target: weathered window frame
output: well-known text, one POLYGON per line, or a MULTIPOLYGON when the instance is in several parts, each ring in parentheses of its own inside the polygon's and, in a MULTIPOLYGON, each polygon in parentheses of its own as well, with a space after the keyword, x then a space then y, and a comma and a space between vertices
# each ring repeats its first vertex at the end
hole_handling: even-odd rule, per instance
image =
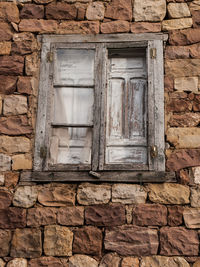
POLYGON ((98 179, 100 181, 125 181, 129 182, 148 181, 173 181, 174 175, 165 173, 165 156, 164 151, 165 147, 164 136, 164 91, 163 80, 164 76, 163 71, 163 46, 168 36, 165 34, 157 34, 147 33, 145 34, 132 34, 90 35, 44 35, 40 37, 42 45, 41 62, 39 90, 38 110, 36 132, 34 162, 34 171, 32 174, 32 180, 52 181, 93 181, 98 179), (150 118, 148 119, 149 135, 148 139, 149 159, 149 169, 147 170, 138 168, 137 171, 130 168, 123 169, 120 165, 119 170, 103 167, 103 155, 104 151, 101 146, 93 148, 93 155, 92 170, 90 171, 79 166, 72 166, 70 170, 62 166, 58 166, 61 168, 51 168, 47 167, 45 160, 48 144, 49 119, 48 114, 50 113, 51 93, 49 93, 52 78, 51 63, 53 59, 53 49, 60 46, 71 47, 90 47, 95 44, 98 49, 98 59, 96 64, 101 66, 101 75, 96 76, 95 89, 95 102, 99 104, 94 108, 94 134, 98 139, 101 138, 100 144, 104 144, 104 121, 100 121, 98 114, 101 113, 101 117, 104 117, 104 111, 101 107, 104 103, 104 97, 105 91, 101 90, 105 85, 106 66, 104 66, 106 53, 106 48, 135 47, 147 47, 148 83, 148 111, 150 118), (153 152, 154 147, 158 149, 158 155, 155 159, 151 156, 153 152), (100 166, 97 168, 98 162, 100 166))

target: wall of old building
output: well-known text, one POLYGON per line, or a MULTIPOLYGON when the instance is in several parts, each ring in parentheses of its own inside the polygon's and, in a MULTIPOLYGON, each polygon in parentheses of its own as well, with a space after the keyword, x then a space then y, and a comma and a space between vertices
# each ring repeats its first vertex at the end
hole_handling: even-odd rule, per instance
POLYGON ((200 62, 200 0, 178 0, 104 0, 100 1, 84 0, 65 0, 61 1, 45 0, 0 1, 0 258, 0 267, 27 267, 45 266, 52 267, 71 266, 82 267, 147 267, 154 266, 179 267, 200 266, 199 251, 200 205, 200 96, 199 92, 200 62), (36 37, 41 34, 63 34, 142 33, 147 32, 169 32, 169 38, 164 51, 165 65, 165 92, 166 160, 167 170, 176 172, 177 183, 148 184, 104 183, 27 183, 20 181, 20 176, 23 171, 32 170, 35 126, 37 103, 40 55, 40 44, 36 37))

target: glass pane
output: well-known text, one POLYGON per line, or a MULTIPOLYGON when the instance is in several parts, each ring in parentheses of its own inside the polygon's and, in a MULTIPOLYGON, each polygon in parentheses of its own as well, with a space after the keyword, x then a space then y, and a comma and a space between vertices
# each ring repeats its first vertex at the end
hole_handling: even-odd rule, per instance
POLYGON ((54 123, 58 123, 79 124, 92 124, 93 120, 93 105, 94 99, 93 92, 94 92, 92 88, 69 88, 63 87, 61 88, 56 88, 55 90, 54 101, 54 123))
POLYGON ((57 63, 55 67, 55 74, 56 74, 55 78, 55 82, 58 84, 63 84, 77 86, 81 86, 85 85, 92 86, 94 85, 94 60, 95 52, 94 50, 78 49, 57 49, 57 63))
MULTIPOLYGON (((71 127, 67 128, 57 128, 53 129, 53 138, 56 138, 57 142, 57 154, 56 161, 54 158, 54 163, 57 164, 90 164, 91 162, 91 157, 92 135, 92 129, 90 128, 74 128, 71 127)), ((55 158, 55 147, 52 154, 55 158)))

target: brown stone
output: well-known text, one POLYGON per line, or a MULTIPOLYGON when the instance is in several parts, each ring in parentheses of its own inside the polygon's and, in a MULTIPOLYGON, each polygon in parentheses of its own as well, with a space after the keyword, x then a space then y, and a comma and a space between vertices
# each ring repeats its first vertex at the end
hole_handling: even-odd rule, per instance
POLYGON ((108 250, 116 252, 121 255, 128 256, 141 256, 157 254, 158 246, 158 239, 157 230, 155 230, 143 227, 133 226, 124 226, 120 227, 117 227, 105 230, 105 234, 104 245, 106 250, 108 250))
POLYGON ((131 21, 132 19, 132 4, 131 0, 114 0, 110 3, 109 3, 106 9, 105 14, 105 18, 115 19, 122 20, 126 20, 131 21))
POLYGON ((8 117, 1 117, 0 120, 0 132, 1 134, 16 135, 28 134, 32 133, 32 129, 30 125, 28 124, 28 120, 26 116, 22 115, 20 116, 11 116, 7 118, 8 117))
POLYGON ((14 42, 12 44, 12 52, 24 55, 27 54, 31 53, 37 50, 38 49, 38 45, 36 40, 33 34, 29 32, 24 32, 26 33, 20 33, 14 34, 13 39, 14 42))
POLYGON ((40 5, 31 4, 27 4, 25 5, 24 5, 20 12, 20 19, 42 19, 44 16, 44 6, 40 5))
POLYGON ((164 78, 164 87, 165 91, 169 92, 173 91, 174 86, 174 82, 173 78, 166 76, 164 78))
POLYGON ((168 59, 181 59, 188 58, 190 57, 189 48, 190 47, 184 46, 167 46, 165 50, 165 58, 168 59))
POLYGON ((93 258, 86 255, 77 255, 79 254, 75 255, 69 258, 69 267, 98 267, 98 262, 93 258))
POLYGON ((60 23, 58 27, 57 34, 98 34, 99 32, 99 21, 64 21, 60 23))
POLYGON ((52 3, 46 6, 46 18, 49 19, 53 19, 58 20, 56 19, 72 20, 76 19, 77 14, 77 10, 75 6, 73 5, 68 4, 63 2, 60 2, 56 3, 52 3))
POLYGON ((25 72, 27 76, 29 76, 33 75, 37 76, 37 75, 39 71, 39 57, 37 52, 32 53, 31 55, 27 55, 25 59, 25 72))
POLYGON ((31 148, 31 143, 30 139, 29 139, 25 137, 11 137, 3 135, 1 135, 0 138, 0 152, 5 153, 11 154, 16 153, 25 152, 29 152, 31 148))
POLYGON ((198 77, 178 77, 180 78, 175 78, 174 83, 174 89, 180 91, 185 91, 198 92, 198 77))
POLYGON ((123 259, 121 263, 121 267, 139 267, 139 259, 134 257, 127 257, 123 258, 123 259))
POLYGON ((73 249, 73 253, 78 254, 84 254, 100 256, 101 255, 102 243, 102 234, 101 230, 95 227, 91 226, 87 226, 82 228, 74 230, 73 249))
POLYGON ((19 179, 19 173, 17 172, 6 172, 4 176, 5 178, 5 187, 13 189, 17 184, 19 179))
POLYGON ((0 209, 0 228, 12 228, 10 229, 17 228, 22 228, 26 226, 26 210, 24 209, 12 207, 10 207, 6 209, 0 209))
POLYGON ((46 266, 51 267, 64 267, 64 265, 62 263, 61 259, 53 257, 49 256, 51 257, 43 257, 32 259, 29 261, 29 265, 27 266, 32 267, 48 267, 46 266))
POLYGON ((57 224, 56 223, 56 215, 57 211, 55 208, 43 207, 36 207, 38 208, 34 208, 28 209, 27 218, 27 226, 33 227, 37 227, 43 225, 57 224))
POLYGON ((19 21, 19 11, 16 4, 15 3, 1 2, 0 5, 0 21, 5 21, 18 23, 19 21))
POLYGON ((171 31, 169 35, 169 43, 172 45, 177 45, 182 46, 190 44, 192 44, 200 42, 200 29, 184 29, 186 30, 175 31, 171 31))
POLYGON ((166 108, 168 112, 188 112, 192 110, 192 102, 190 100, 184 99, 179 99, 173 98, 175 99, 169 99, 171 100, 167 103, 167 107, 166 108))
POLYGON ((193 111, 200 111, 200 95, 196 95, 192 94, 194 95, 190 94, 191 96, 191 98, 192 96, 194 101, 193 104, 193 111))
POLYGON ((16 89, 17 77, 13 76, 8 76, 0 75, 0 93, 5 94, 10 94, 14 93, 16 89))
POLYGON ((193 22, 192 18, 180 18, 178 19, 163 20, 162 23, 162 30, 165 31, 169 31, 181 29, 184 29, 192 27, 193 22))
POLYGON ((200 122, 200 113, 186 113, 182 114, 174 114, 170 117, 169 124, 172 127, 193 127, 198 126, 198 125, 200 122))
POLYGON ((23 74, 24 62, 24 58, 22 56, 12 55, 14 56, 9 56, 5 55, 0 57, 0 74, 7 75, 21 75, 23 74))
POLYGON ((17 90, 19 93, 26 94, 30 95, 32 92, 31 78, 29 77, 19 77, 17 84, 17 90))
POLYGON ((194 11, 190 12, 192 13, 193 24, 193 28, 199 28, 200 26, 200 11, 198 10, 199 11, 194 11))
POLYGON ((190 54, 191 59, 192 58, 200 58, 200 44, 198 43, 196 44, 195 44, 188 46, 190 54))
POLYGON ((102 23, 101 26, 101 32, 104 33, 116 33, 129 32, 130 28, 130 26, 129 22, 120 20, 116 21, 114 21, 102 23))
MULTIPOLYGON (((191 190, 191 198, 190 196, 191 205, 192 207, 196 207, 199 208, 200 206, 200 187, 198 186, 194 186, 196 187, 192 187, 191 190)), ((197 171, 193 172, 196 173, 196 172, 197 171)), ((194 181, 196 180, 195 178, 194 181)))
POLYGON ((188 230, 183 227, 162 227, 160 231, 160 254, 169 256, 176 255, 182 255, 193 256, 198 255, 199 245, 198 233, 193 230, 188 230))
POLYGON ((158 256, 154 256, 152 257, 144 257, 141 259, 141 263, 140 267, 188 267, 190 266, 186 260, 182 257, 172 257, 158 256))
POLYGON ((114 226, 121 225, 125 224, 126 219, 125 214, 125 208, 123 205, 119 204, 116 204, 112 205, 100 205, 88 207, 85 208, 85 216, 86 224, 89 224, 101 226, 114 226))
POLYGON ((157 23, 141 22, 135 22, 131 24, 131 32, 134 33, 138 33, 155 32, 160 32, 161 30, 161 23, 157 23))
POLYGON ((181 206, 176 205, 174 206, 169 206, 168 209, 168 225, 171 226, 178 226, 182 224, 183 222, 183 207, 181 206))
POLYGON ((0 189, 0 209, 4 209, 8 208, 11 204, 12 200, 12 195, 7 189, 1 188, 0 189))
POLYGON ((77 20, 84 20, 86 12, 86 6, 82 4, 78 4, 80 5, 76 5, 77 11, 77 20))
POLYGON ((47 20, 39 19, 41 20, 33 19, 22 19, 19 25, 19 31, 24 32, 22 31, 32 32, 49 33, 54 33, 56 31, 57 27, 57 22, 54 20, 47 20))
POLYGON ((9 55, 11 51, 11 42, 0 42, 0 55, 9 55))
POLYGON ((12 235, 11 236, 11 231, 7 230, 4 230, 0 229, 0 257, 3 257, 8 256, 10 248, 10 244, 12 235))
MULTIPOLYGON (((183 214, 184 221, 187 228, 196 229, 200 228, 200 208, 185 208, 183 214)), ((198 192, 199 194, 199 189, 198 192)))
POLYGON ((178 182, 181 184, 186 185, 190 184, 191 179, 190 178, 188 172, 188 170, 185 170, 183 169, 179 171, 178 174, 178 182))
POLYGON ((40 257, 42 253, 42 247, 41 232, 39 229, 33 228, 34 229, 29 228, 25 228, 23 229, 16 229, 13 236, 11 248, 11 252, 10 253, 11 257, 18 257, 31 258, 40 257))
POLYGON ((73 233, 66 227, 56 225, 53 225, 49 226, 45 226, 44 235, 44 251, 45 255, 52 256, 71 256, 72 254, 72 249, 73 233))
POLYGON ((99 263, 99 267, 119 267, 120 265, 121 258, 115 253, 107 253, 109 254, 105 254, 101 260, 100 265, 99 263))
POLYGON ((181 149, 183 150, 178 150, 174 152, 168 157, 167 162, 167 166, 168 170, 175 171, 177 171, 184 168, 189 167, 199 166, 200 164, 200 149, 181 149))
POLYGON ((99 2, 94 2, 89 4, 86 11, 86 16, 87 20, 103 20, 104 18, 104 16, 105 8, 103 3, 98 1, 99 2))
POLYGON ((20 154, 12 156, 12 170, 31 170, 32 168, 32 155, 28 154, 20 154))
POLYGON ((133 207, 133 224, 140 226, 162 226, 167 224, 167 209, 165 206, 157 204, 139 204, 133 207))
POLYGON ((84 223, 84 207, 78 206, 74 207, 65 207, 61 208, 58 210, 57 219, 58 223, 62 225, 69 225, 74 226, 83 225, 84 223))
POLYGON ((55 0, 33 0, 34 3, 39 4, 47 4, 52 2, 55 0))
POLYGON ((7 263, 7 267, 27 267, 28 265, 27 259, 19 258, 15 258, 11 260, 7 263))
POLYGON ((3 110, 3 114, 7 116, 9 115, 13 115, 26 114, 28 110, 27 99, 27 97, 22 95, 7 95, 9 96, 5 96, 4 101, 3 110))
POLYGON ((40 191, 39 190, 38 200, 42 205, 47 206, 70 206, 75 204, 76 186, 77 185, 67 184, 53 184, 53 183, 46 186, 42 187, 40 191))
POLYGON ((167 7, 169 18, 177 18, 190 17, 191 14, 190 13, 189 7, 188 7, 187 3, 169 3, 167 7))
POLYGON ((12 30, 11 26, 7 23, 3 22, 0 22, 0 41, 7 41, 11 40, 13 33, 12 35, 12 30))

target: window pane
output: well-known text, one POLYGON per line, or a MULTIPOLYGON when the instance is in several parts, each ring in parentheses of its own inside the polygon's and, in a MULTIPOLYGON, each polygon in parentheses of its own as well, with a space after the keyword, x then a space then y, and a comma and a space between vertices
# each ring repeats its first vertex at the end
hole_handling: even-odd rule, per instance
POLYGON ((55 67, 55 83, 58 84, 63 84, 77 86, 81 86, 85 85, 92 86, 94 85, 94 60, 95 52, 94 50, 78 49, 57 49, 57 63, 55 67))
POLYGON ((92 129, 90 128, 74 128, 71 127, 67 128, 57 128, 53 129, 53 136, 51 142, 51 147, 50 152, 51 162, 54 164, 90 164, 91 162, 91 156, 92 134, 92 129))
POLYGON ((58 123, 79 124, 92 124, 93 120, 93 106, 94 98, 93 94, 94 90, 91 88, 71 88, 64 87, 60 88, 55 88, 54 92, 54 123, 58 123))

